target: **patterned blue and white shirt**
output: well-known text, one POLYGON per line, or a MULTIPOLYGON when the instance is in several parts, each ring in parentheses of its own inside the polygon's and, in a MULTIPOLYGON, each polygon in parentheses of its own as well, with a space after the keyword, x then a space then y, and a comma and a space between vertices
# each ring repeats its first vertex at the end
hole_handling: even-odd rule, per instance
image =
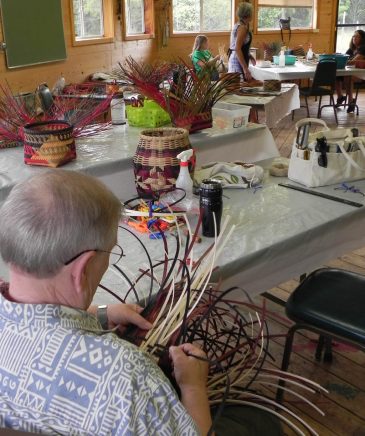
POLYGON ((11 302, 0 295, 0 427, 50 434, 79 435, 199 435, 196 425, 179 400, 169 382, 154 362, 136 347, 110 333, 104 333, 95 317, 83 311, 62 306, 46 304, 20 304, 11 302))

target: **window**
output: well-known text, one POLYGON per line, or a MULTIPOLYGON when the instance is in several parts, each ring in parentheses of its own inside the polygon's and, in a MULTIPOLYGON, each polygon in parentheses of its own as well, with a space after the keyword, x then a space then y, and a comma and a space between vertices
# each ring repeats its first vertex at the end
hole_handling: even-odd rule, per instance
POLYGON ((145 25, 144 4, 144 0, 126 0, 126 35, 130 35, 143 34, 145 33, 145 25))
POLYGON ((336 52, 345 53, 349 47, 350 40, 356 30, 360 29, 365 30, 365 0, 339 0, 338 5, 337 28, 336 48, 336 52))
POLYGON ((113 13, 112 0, 71 0, 73 25, 73 35, 75 45, 86 43, 105 42, 110 42, 113 38, 113 13))
POLYGON ((191 32, 195 33, 206 32, 211 32, 230 31, 232 27, 232 0, 173 0, 173 29, 174 33, 186 33, 191 32))
POLYGON ((123 35, 125 40, 149 39, 154 37, 154 0, 124 0, 123 29, 123 35))
POLYGON ((103 9, 102 0, 73 0, 74 21, 74 25, 76 40, 86 39, 104 36, 103 9))
POLYGON ((258 15, 257 19, 258 23, 258 30, 274 30, 279 29, 279 18, 286 18, 290 17, 291 21, 290 24, 292 29, 306 29, 315 27, 316 0, 257 0, 258 11, 258 15))

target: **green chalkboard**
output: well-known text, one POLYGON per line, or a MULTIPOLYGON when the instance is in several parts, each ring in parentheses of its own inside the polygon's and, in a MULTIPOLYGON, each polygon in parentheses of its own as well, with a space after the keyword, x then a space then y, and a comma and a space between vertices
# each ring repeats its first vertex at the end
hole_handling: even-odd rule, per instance
POLYGON ((43 63, 66 59, 66 51, 64 35, 61 4, 61 0, 1 0, 1 13, 3 26, 3 30, 7 63, 8 68, 11 68, 43 63))

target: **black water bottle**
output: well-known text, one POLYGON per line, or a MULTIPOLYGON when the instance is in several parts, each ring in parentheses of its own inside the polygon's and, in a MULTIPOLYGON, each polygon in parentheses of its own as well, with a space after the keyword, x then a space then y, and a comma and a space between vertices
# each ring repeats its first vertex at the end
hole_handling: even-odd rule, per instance
POLYGON ((202 216, 202 235, 209 237, 214 237, 215 235, 219 235, 222 212, 222 186, 220 182, 212 179, 204 179, 201 184, 200 189, 200 205, 202 216))

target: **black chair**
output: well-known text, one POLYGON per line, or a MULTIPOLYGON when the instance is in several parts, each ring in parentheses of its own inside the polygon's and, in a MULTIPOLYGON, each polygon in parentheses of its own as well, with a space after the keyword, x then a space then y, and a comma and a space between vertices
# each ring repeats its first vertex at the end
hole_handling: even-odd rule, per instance
MULTIPOLYGON (((316 359, 321 360, 324 345, 325 348, 324 360, 328 362, 332 361, 331 340, 335 338, 343 342, 352 344, 365 350, 365 276, 337 269, 325 268, 312 272, 294 291, 290 296, 286 304, 286 315, 296 323, 289 329, 285 345, 281 371, 286 371, 289 365, 294 335, 297 330, 304 329, 319 333, 320 337, 316 352, 316 359)), ((277 393, 277 401, 281 403, 284 392, 285 381, 281 379, 277 393)))
MULTIPOLYGON (((304 96, 307 110, 307 117, 310 117, 308 102, 308 97, 311 96, 319 97, 319 101, 317 114, 317 118, 321 118, 321 112, 323 107, 333 106, 336 123, 338 125, 337 113, 334 98, 336 76, 337 64, 335 59, 325 59, 318 62, 312 84, 310 87, 305 87, 299 88, 300 95, 304 96), (322 105, 322 97, 327 95, 330 96, 330 105, 322 105)), ((292 118, 294 118, 294 110, 292 113, 292 118)))

